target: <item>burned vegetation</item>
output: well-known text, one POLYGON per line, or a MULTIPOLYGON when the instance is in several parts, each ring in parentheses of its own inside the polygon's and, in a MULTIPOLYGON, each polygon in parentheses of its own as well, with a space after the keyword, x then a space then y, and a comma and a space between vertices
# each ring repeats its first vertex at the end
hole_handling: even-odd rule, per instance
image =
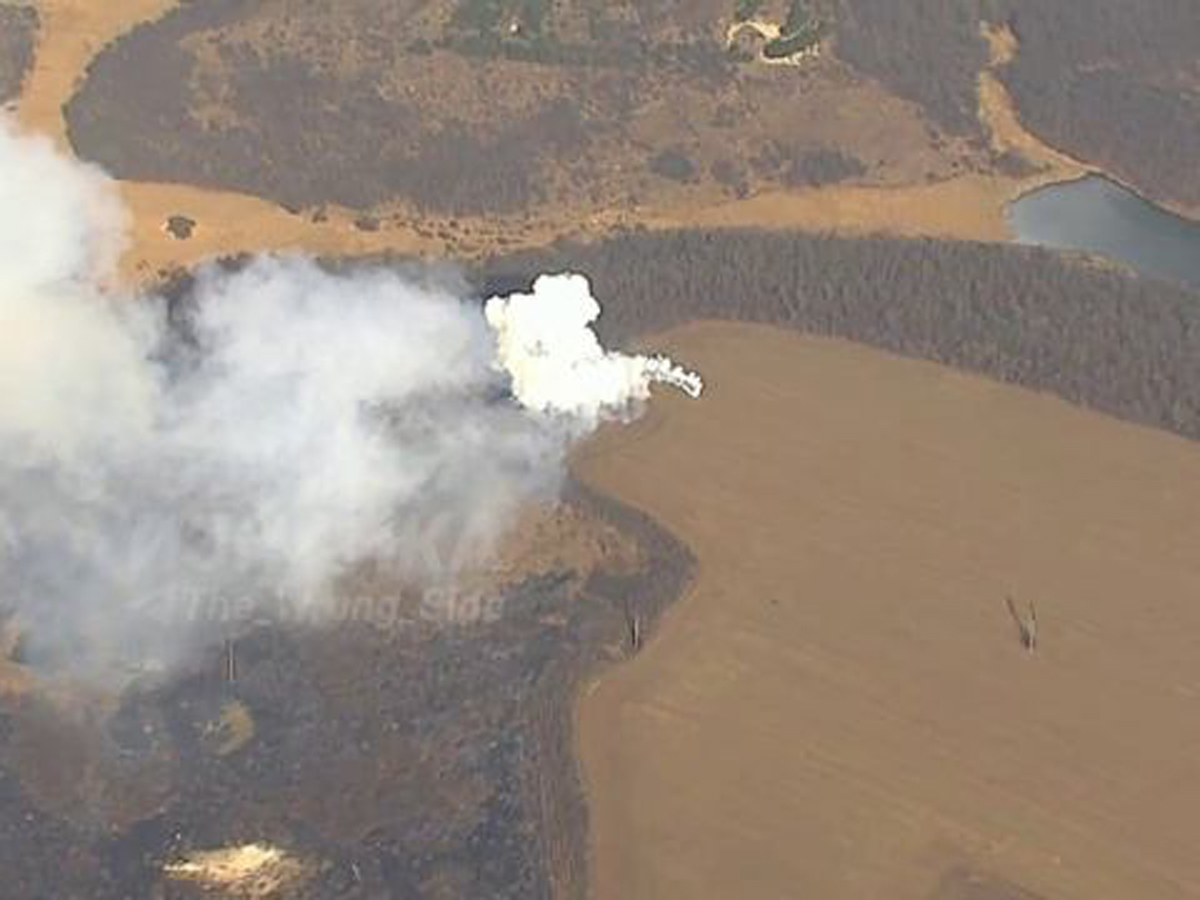
POLYGON ((1159 202, 1174 203, 1194 212, 1200 208, 1200 177, 1193 162, 1200 151, 1200 74, 1194 62, 1200 41, 1200 8, 1188 0, 1101 0, 1083 4, 1068 0, 980 0, 968 4, 951 0, 915 0, 899 3, 882 0, 841 0, 836 6, 836 51, 840 59, 920 106, 931 120, 951 135, 978 136, 977 77, 987 58, 979 21, 1008 26, 1016 39, 1016 55, 998 71, 1015 102, 1023 123, 1045 142, 1077 158, 1105 169, 1159 202))
POLYGON ((857 71, 877 80, 892 92, 919 105, 929 119, 946 133, 977 140, 981 127, 977 112, 977 80, 988 57, 979 22, 1008 26, 1016 39, 1016 53, 999 71, 1025 125, 1048 144, 1110 172, 1159 202, 1176 203, 1191 211, 1200 210, 1200 177, 1193 162, 1200 152, 1200 74, 1194 61, 1200 41, 1200 8, 1188 0, 1099 0, 1087 4, 1064 0, 910 0, 902 3, 885 0, 839 0, 833 8, 835 54, 857 71))
POLYGON ((71 713, 31 696, 0 711, 0 864, 5 897, 114 898, 207 896, 199 886, 170 879, 170 864, 206 849, 256 843, 281 848, 304 873, 285 895, 298 898, 437 897, 541 898, 583 896, 586 815, 572 746, 572 706, 579 679, 598 665, 631 652, 627 636, 632 615, 647 634, 661 611, 688 583, 693 562, 686 549, 641 514, 575 485, 565 500, 577 512, 606 523, 636 545, 640 562, 633 570, 549 571, 510 588, 500 618, 452 627, 417 621, 386 629, 367 619, 322 626, 264 621, 235 629, 236 662, 219 640, 185 673, 134 684, 107 718, 71 713))
POLYGON ((802 0, 609 3, 581 0, 553 4, 532 0, 368 0, 286 7, 216 0, 180 6, 160 20, 135 29, 101 52, 65 112, 73 147, 124 179, 190 183, 260 195, 295 210, 336 203, 358 211, 388 205, 430 215, 527 215, 553 208, 579 210, 653 203, 703 202, 777 186, 818 185, 843 180, 895 185, 950 177, 964 171, 1013 173, 1020 161, 990 154, 979 114, 978 77, 989 61, 981 24, 1007 25, 1017 39, 1015 57, 997 68, 1026 126, 1049 143, 1117 175, 1159 201, 1200 208, 1200 179, 1192 166, 1200 141, 1200 78, 1193 63, 1200 22, 1190 0, 1108 0, 1088 5, 1059 0, 802 0), (751 165, 771 146, 807 166, 769 169, 751 165), (715 177, 732 166, 743 174, 738 180, 715 177), (831 152, 853 163, 832 166, 831 152))

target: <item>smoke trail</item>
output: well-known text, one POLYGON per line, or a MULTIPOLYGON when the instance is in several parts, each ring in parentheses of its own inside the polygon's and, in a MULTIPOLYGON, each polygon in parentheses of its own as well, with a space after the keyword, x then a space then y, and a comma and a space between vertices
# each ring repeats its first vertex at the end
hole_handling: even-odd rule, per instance
POLYGON ((602 416, 622 413, 649 396, 650 385, 656 382, 672 385, 696 398, 703 389, 700 377, 662 357, 633 356, 605 351, 591 327, 601 311, 584 275, 542 276, 535 281, 532 293, 492 298, 486 304, 486 317, 497 336, 499 364, 511 374, 514 396, 529 409, 571 416, 591 426, 602 416))
POLYGON ((189 637, 180 624, 196 597, 280 593, 311 610, 325 609, 343 573, 369 559, 403 579, 427 583, 450 578, 489 552, 520 506, 554 494, 563 475, 567 445, 607 416, 624 414, 659 379, 698 393, 699 380, 664 361, 606 353, 588 326, 599 310, 582 278, 539 279, 534 295, 490 301, 486 314, 459 291, 413 282, 384 269, 335 276, 300 258, 260 258, 233 275, 214 266, 200 270, 186 323, 168 319, 165 300, 111 290, 124 222, 112 185, 101 172, 58 156, 48 143, 19 136, 0 119, 0 606, 15 610, 29 634, 32 657, 93 673, 111 658, 169 664, 189 637))

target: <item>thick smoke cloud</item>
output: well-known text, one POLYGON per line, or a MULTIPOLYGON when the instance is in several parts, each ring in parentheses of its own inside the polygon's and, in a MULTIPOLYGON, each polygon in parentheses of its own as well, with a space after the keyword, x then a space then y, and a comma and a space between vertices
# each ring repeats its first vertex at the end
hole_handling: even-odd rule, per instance
POLYGON ((48 143, 18 135, 0 119, 0 603, 22 621, 32 658, 94 674, 112 660, 169 665, 189 639, 188 614, 203 597, 280 595, 309 612, 326 609, 348 569, 368 559, 400 582, 431 584, 451 581, 489 553, 520 506, 553 495, 562 477, 567 444, 608 415, 622 415, 659 379, 700 389, 667 361, 620 357, 601 350, 587 326, 596 310, 584 282, 541 281, 537 296, 582 309, 546 329, 527 297, 520 318, 463 298, 460 291, 413 282, 385 269, 336 276, 301 258, 260 258, 234 274, 213 266, 200 271, 187 315, 168 317, 166 300, 118 290, 115 267, 125 223, 114 189, 102 173, 59 156, 48 143), (523 402, 541 396, 536 370, 548 362, 557 402, 523 402))
POLYGON ((544 413, 566 415, 589 427, 601 416, 611 415, 622 407, 630 410, 648 398, 651 382, 670 384, 695 398, 703 391, 701 378, 664 357, 633 356, 605 351, 591 327, 601 310, 584 275, 560 275, 538 277, 531 293, 489 299, 484 312, 496 335, 500 365, 511 375, 513 393, 526 408, 544 413))

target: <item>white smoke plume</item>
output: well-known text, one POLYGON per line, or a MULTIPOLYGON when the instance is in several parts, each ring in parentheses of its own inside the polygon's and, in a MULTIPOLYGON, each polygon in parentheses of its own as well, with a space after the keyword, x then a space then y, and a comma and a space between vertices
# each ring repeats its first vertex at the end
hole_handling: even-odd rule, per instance
POLYGON ((260 258, 233 274, 213 265, 200 271, 183 324, 161 297, 135 295, 113 287, 125 221, 112 184, 101 172, 62 157, 46 142, 19 135, 0 118, 0 610, 14 611, 26 629, 31 656, 90 672, 110 658, 169 664, 185 643, 184 606, 206 596, 277 592, 310 609, 322 610, 348 566, 371 559, 409 580, 443 580, 487 554, 519 507, 557 490, 569 441, 646 397, 651 381, 666 381, 696 395, 700 380, 667 361, 607 353, 589 328, 599 309, 581 277, 540 278, 532 295, 489 301, 486 312, 461 289, 418 283, 386 269, 336 276, 301 258, 260 258))
POLYGON ((703 387, 700 375, 687 371, 665 357, 632 356, 604 350, 591 326, 602 311, 583 275, 542 276, 534 282, 532 293, 491 298, 486 305, 485 316, 497 335, 499 364, 511 374, 513 393, 526 408, 547 413, 565 414, 592 425, 601 416, 619 413, 648 398, 652 382, 671 384, 693 397, 699 397, 703 387))

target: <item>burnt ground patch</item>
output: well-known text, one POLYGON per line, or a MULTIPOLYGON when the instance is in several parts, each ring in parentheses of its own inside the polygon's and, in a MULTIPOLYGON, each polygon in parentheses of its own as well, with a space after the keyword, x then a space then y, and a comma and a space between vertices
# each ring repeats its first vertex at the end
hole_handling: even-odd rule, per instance
POLYGON ((0 861, 4 896, 73 898, 192 896, 188 887, 163 881, 162 865, 190 850, 267 840, 315 863, 313 877, 294 897, 443 897, 533 898, 583 895, 585 813, 572 744, 572 704, 580 677, 621 650, 631 609, 651 627, 659 612, 687 583, 693 561, 685 549, 642 514, 572 485, 566 500, 638 542, 640 565, 634 573, 563 571, 533 578, 510 591, 498 621, 453 627, 420 624, 383 630, 361 622, 320 629, 259 624, 239 636, 237 679, 226 681, 216 646, 208 666, 127 691, 114 715, 89 722, 31 700, 0 716, 0 861), (253 713, 254 736, 227 753, 213 737, 214 724, 232 703, 253 713), (124 796, 125 787, 142 780, 157 786, 150 796, 124 796), (79 748, 50 772, 43 768, 68 745, 79 748))
POLYGON ((24 77, 33 63, 39 22, 36 10, 32 7, 0 4, 0 104, 15 99, 20 92, 24 77))
MULTIPOLYGON (((605 308, 599 326, 607 343, 615 346, 692 319, 753 320, 861 342, 906 355, 945 363, 1002 381, 1045 391, 1124 418, 1200 439, 1200 294, 1036 248, 884 238, 863 239, 744 231, 631 233, 600 243, 561 243, 549 249, 492 260, 473 274, 480 295, 524 289, 537 272, 571 270, 588 273, 605 308)), ((350 857, 360 870, 366 865, 382 883, 409 884, 418 895, 432 883, 421 878, 461 879, 476 871, 467 861, 503 848, 501 822, 516 821, 516 808, 501 798, 523 794, 533 837, 482 868, 489 884, 529 884, 515 860, 533 853, 554 874, 550 881, 577 889, 583 882, 582 837, 585 821, 569 742, 560 737, 568 733, 576 664, 591 665, 600 658, 590 649, 622 639, 632 605, 677 595, 686 563, 647 565, 632 577, 617 571, 592 573, 585 581, 592 617, 578 619, 558 637, 566 657, 544 657, 535 649, 546 637, 530 613, 491 637, 509 647, 528 641, 509 669, 487 669, 523 685, 532 682, 539 701, 506 707, 527 731, 510 732, 472 766, 446 772, 440 782, 475 786, 481 766, 489 784, 509 785, 476 806, 471 828, 427 837, 443 853, 434 864, 397 853, 395 831, 367 831, 370 854, 350 857)), ((649 559, 682 559, 686 552, 642 518, 599 497, 578 494, 600 515, 638 531, 642 545, 656 547, 649 559)), ((447 723, 477 714, 433 689, 414 707, 447 723)), ((436 657, 446 665, 484 645, 460 642, 442 658, 427 649, 420 670, 436 657)), ((948 881, 947 891, 974 891, 982 881, 975 877, 948 881)), ((365 851, 315 846, 329 858, 365 851)), ((270 758, 290 758, 297 751, 276 750, 270 758)), ((259 707, 284 706, 283 694, 259 707)), ((324 688, 313 693, 312 709, 329 690, 324 688)), ((389 721, 387 710, 363 719, 389 721)), ((319 829, 320 817, 308 818, 308 830, 319 829)), ((175 287, 186 294, 186 278, 175 287)), ((645 613, 652 623, 657 605, 645 613)))

